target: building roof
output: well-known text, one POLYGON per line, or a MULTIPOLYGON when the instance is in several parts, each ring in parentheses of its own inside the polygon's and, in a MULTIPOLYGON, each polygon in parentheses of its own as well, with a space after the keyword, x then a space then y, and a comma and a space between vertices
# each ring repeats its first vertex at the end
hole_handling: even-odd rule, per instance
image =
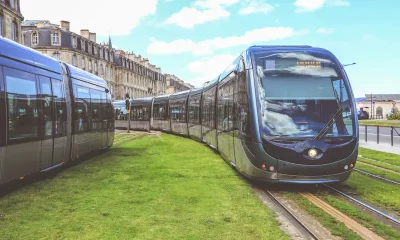
MULTIPOLYGON (((375 101, 400 101, 400 94, 372 94, 372 100, 375 101)), ((366 101, 371 101, 371 94, 365 94, 366 101)))

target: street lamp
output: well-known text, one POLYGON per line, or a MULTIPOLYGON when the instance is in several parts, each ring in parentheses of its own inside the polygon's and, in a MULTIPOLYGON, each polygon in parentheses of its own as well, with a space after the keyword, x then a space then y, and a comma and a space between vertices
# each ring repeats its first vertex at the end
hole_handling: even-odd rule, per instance
POLYGON ((353 62, 355 63, 347 64, 342 65, 343 67, 352 66, 350 65, 355 65, 357 63, 353 62))

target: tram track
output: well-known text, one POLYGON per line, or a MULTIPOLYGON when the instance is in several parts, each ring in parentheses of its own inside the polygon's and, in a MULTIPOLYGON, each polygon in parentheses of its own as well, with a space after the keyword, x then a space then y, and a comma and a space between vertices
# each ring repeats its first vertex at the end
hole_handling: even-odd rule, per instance
POLYGON ((301 234, 309 239, 319 240, 320 238, 315 234, 287 207, 277 198, 273 192, 267 189, 261 187, 261 191, 275 204, 275 206, 282 210, 280 212, 284 214, 284 215, 301 233, 301 234))
POLYGON ((356 168, 354 169, 353 170, 361 174, 366 175, 368 176, 382 181, 385 182, 397 185, 400 185, 400 182, 395 181, 390 179, 385 178, 381 176, 367 172, 356 168))
POLYGON ((382 217, 383 217, 398 225, 400 225, 400 220, 385 213, 384 212, 379 210, 360 200, 355 198, 344 192, 336 188, 326 184, 323 184, 325 187, 339 194, 345 198, 354 202, 382 217))

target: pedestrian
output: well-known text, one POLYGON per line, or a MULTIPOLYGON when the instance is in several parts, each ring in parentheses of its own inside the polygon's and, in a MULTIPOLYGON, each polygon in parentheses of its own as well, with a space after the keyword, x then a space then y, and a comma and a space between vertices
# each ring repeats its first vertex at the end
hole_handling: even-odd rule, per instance
POLYGON ((399 113, 399 111, 396 105, 396 102, 392 102, 393 107, 392 108, 392 113, 395 114, 399 113))

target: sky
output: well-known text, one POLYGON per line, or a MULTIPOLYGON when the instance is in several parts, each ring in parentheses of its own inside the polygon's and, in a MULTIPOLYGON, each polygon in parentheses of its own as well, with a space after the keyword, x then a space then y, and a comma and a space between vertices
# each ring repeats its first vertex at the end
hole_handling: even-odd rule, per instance
POLYGON ((70 21, 72 31, 77 33, 84 29, 97 33, 97 42, 107 41, 110 34, 114 47, 140 55, 149 59, 151 63, 161 67, 162 72, 176 75, 183 80, 197 86, 216 77, 244 50, 253 45, 309 45, 328 49, 344 64, 356 62, 356 65, 345 67, 356 97, 362 97, 366 94, 391 94, 400 93, 400 77, 395 71, 400 65, 400 31, 396 30, 400 24, 399 12, 400 0, 182 0, 54 0, 21 0, 21 10, 26 20, 49 20, 53 23, 58 23, 62 20, 70 21))

